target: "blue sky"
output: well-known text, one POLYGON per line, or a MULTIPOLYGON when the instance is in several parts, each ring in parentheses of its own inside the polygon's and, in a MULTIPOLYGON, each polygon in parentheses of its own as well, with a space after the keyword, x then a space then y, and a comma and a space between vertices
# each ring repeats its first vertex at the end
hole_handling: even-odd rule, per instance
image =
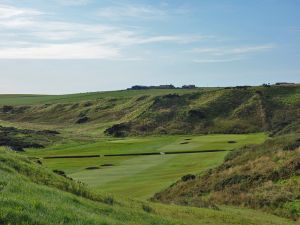
POLYGON ((249 1, 239 0, 188 0, 184 1, 172 0, 142 0, 138 1, 78 0, 0 0, 0 93, 67 93, 122 89, 136 84, 151 85, 171 83, 175 85, 194 84, 201 86, 251 85, 283 81, 300 82, 300 0, 253 0, 249 1))

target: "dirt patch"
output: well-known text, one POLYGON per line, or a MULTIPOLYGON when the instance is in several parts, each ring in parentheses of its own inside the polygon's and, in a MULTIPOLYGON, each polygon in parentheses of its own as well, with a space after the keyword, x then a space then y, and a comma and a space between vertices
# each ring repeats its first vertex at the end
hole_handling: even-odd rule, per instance
POLYGON ((189 142, 182 142, 179 144, 189 144, 189 142))
POLYGON ((232 141, 228 141, 228 143, 233 144, 233 143, 237 143, 238 142, 234 141, 230 140, 232 141))

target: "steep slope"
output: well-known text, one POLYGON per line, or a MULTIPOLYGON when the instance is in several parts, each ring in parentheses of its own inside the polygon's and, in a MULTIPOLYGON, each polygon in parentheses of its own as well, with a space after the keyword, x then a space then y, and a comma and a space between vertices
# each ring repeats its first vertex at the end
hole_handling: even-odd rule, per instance
POLYGON ((90 225, 94 224, 117 225, 134 224, 138 225, 143 224, 147 225, 162 224, 194 225, 211 224, 219 225, 224 224, 240 224, 283 225, 294 224, 289 221, 270 215, 249 210, 241 210, 232 208, 223 208, 219 211, 208 209, 201 209, 172 206, 167 206, 145 202, 126 200, 109 195, 92 193, 82 184, 71 180, 65 177, 50 172, 34 161, 2 148, 0 154, 0 223, 5 225, 46 224, 86 224, 90 225))
POLYGON ((238 88, 224 89, 182 95, 172 94, 155 97, 149 108, 141 114, 132 120, 125 123, 117 124, 106 130, 107 134, 118 136, 146 134, 165 134, 169 133, 174 134, 201 133, 244 133, 264 131, 277 131, 298 121, 300 117, 300 87, 257 87, 242 89, 238 88))
POLYGON ((207 202, 211 203, 243 206, 258 209, 262 209, 281 216, 289 217, 295 220, 299 220, 300 214, 300 133, 295 132, 288 134, 278 136, 266 141, 264 144, 256 146, 250 146, 231 152, 226 158, 223 164, 198 176, 194 179, 184 180, 179 181, 164 191, 155 195, 153 200, 168 203, 173 203, 185 205, 201 205, 207 202))
MULTIPOLYGON (((87 132, 98 132, 98 136, 104 132, 109 135, 118 136, 158 134, 225 133, 244 133, 264 131, 272 131, 276 132, 284 127, 288 127, 299 118, 300 86, 293 86, 248 87, 184 90, 152 90, 108 92, 77 95, 38 97, 27 97, 23 104, 19 97, 10 97, 12 103, 0 106, 0 119, 13 122, 24 122, 32 124, 39 124, 48 125, 56 129, 64 129, 68 127, 75 129, 81 129, 87 132), (34 98, 39 98, 38 102, 34 102, 34 98)), ((0 103, 7 103, 9 97, 0 95, 0 103)))

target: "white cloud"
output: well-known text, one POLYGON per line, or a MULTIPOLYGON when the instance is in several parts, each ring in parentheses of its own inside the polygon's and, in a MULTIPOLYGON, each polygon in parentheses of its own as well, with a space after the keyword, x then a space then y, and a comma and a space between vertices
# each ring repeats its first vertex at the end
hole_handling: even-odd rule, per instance
POLYGON ((198 63, 213 63, 226 62, 230 62, 242 60, 241 56, 236 58, 220 59, 197 59, 193 60, 193 62, 198 63))
POLYGON ((30 26, 32 26, 34 22, 34 18, 43 14, 42 12, 37 10, 26 8, 20 8, 8 5, 6 5, 0 4, 0 27, 7 28, 22 28, 30 26))
POLYGON ((219 48, 194 48, 192 51, 193 53, 204 54, 215 56, 234 55, 241 55, 243 54, 254 53, 269 50, 274 48, 276 46, 272 44, 264 44, 266 45, 247 46, 236 47, 226 48, 225 47, 219 48))
POLYGON ((222 47, 216 48, 218 47, 210 48, 195 48, 190 51, 190 52, 194 53, 198 56, 196 57, 202 57, 192 61, 199 63, 210 63, 225 62, 229 62, 236 61, 244 59, 246 55, 251 54, 257 53, 269 50, 275 48, 275 45, 271 44, 266 44, 264 45, 259 45, 235 47, 222 47))
MULTIPOLYGON (((0 35, 0 58, 40 58, 55 58, 59 59, 64 58, 88 58, 111 59, 125 60, 124 51, 131 46, 152 44, 155 43, 162 43, 185 44, 199 41, 205 38, 209 38, 208 36, 186 35, 162 35, 154 36, 144 35, 142 31, 124 29, 119 27, 100 24, 90 24, 51 20, 42 17, 43 12, 31 9, 18 8, 11 6, 0 5, 0 12, 5 12, 0 19, 0 28, 2 31, 0 35)), ((140 60, 140 57, 127 55, 129 60, 140 60)), ((150 11, 145 9, 141 11, 150 13, 150 11)), ((137 13, 137 10, 131 10, 133 11, 137 13)))
MULTIPOLYGON (((51 19, 51 15, 47 14, 35 9, 23 8, 0 4, 0 58, 6 58, 10 59, 17 58, 30 59, 34 58, 57 59, 87 59, 91 58, 115 60, 140 60, 144 57, 134 55, 129 51, 131 47, 141 45, 148 45, 157 43, 183 45, 194 43, 207 39, 216 39, 212 36, 184 34, 168 35, 144 35, 142 28, 126 29, 121 27, 96 23, 76 23, 63 20, 51 19)), ((205 48, 194 48, 189 52, 197 55, 195 62, 202 63, 232 61, 243 55, 253 53, 264 51, 274 48, 273 44, 235 47, 205 48)), ((125 17, 141 17, 145 18, 165 15, 165 11, 148 6, 117 6, 119 7, 101 9, 99 15, 118 18, 125 17)), ((72 4, 82 4, 88 1, 82 0, 74 1, 68 0, 63 1, 72 4)))
POLYGON ((10 19, 17 16, 20 17, 36 16, 42 14, 41 12, 36 10, 24 8, 19 8, 8 5, 6 5, 0 4, 0 19, 10 19))
POLYGON ((91 1, 89 0, 59 0, 55 1, 58 2, 60 4, 70 6, 77 6, 86 5, 91 1))
POLYGON ((173 43, 186 44, 194 42, 197 42, 201 40, 206 39, 212 38, 212 36, 191 35, 190 35, 172 35, 168 36, 158 36, 141 39, 139 43, 142 44, 151 43, 162 42, 173 43))
POLYGON ((89 43, 91 44, 83 43, 73 43, 71 44, 57 44, 37 46, 33 47, 11 48, 2 48, 0 52, 0 59, 58 59, 56 58, 63 59, 91 59, 95 58, 100 59, 109 59, 118 58, 120 55, 118 49, 99 45, 98 43, 89 43))
POLYGON ((167 16, 167 12, 158 8, 152 7, 153 6, 129 5, 120 5, 118 6, 102 8, 98 10, 97 15, 100 17, 104 17, 110 19, 118 19, 129 18, 133 18, 138 19, 136 18, 143 19, 155 19, 167 16))

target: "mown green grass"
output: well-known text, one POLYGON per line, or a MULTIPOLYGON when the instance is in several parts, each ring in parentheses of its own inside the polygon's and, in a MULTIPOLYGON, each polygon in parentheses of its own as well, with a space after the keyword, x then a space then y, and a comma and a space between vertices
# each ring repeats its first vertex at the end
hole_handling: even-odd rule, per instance
POLYGON ((163 225, 202 225, 206 224, 223 225, 243 225, 247 224, 260 225, 289 225, 296 224, 288 220, 264 213, 252 210, 221 206, 219 210, 168 205, 133 200, 105 194, 95 194, 91 193, 87 195, 87 191, 81 192, 79 186, 74 190, 72 187, 78 186, 74 182, 54 174, 43 167, 30 161, 26 158, 8 151, 0 147, 0 224, 9 225, 49 224, 92 225, 96 224, 109 225, 152 225, 156 224, 163 225))
POLYGON ((44 149, 37 150, 35 149, 31 149, 27 150, 27 154, 31 156, 37 156, 41 157, 46 156, 77 155, 106 154, 136 153, 155 152, 183 151, 200 150, 230 150, 250 144, 262 143, 267 137, 267 135, 263 133, 256 133, 252 134, 223 134, 201 135, 200 136, 194 135, 173 135, 155 136, 139 137, 117 138, 110 138, 108 137, 100 138, 96 141, 69 141, 65 143, 59 143, 44 149), (234 141, 237 143, 228 143, 228 141, 234 141), (186 144, 181 144, 184 142, 189 142, 186 144))
MULTIPOLYGON (((149 198, 159 191, 167 187, 184 175, 190 173, 199 173, 207 169, 215 166, 221 163, 227 152, 219 152, 215 153, 200 153, 172 155, 135 156, 117 157, 84 158, 76 159, 43 159, 42 161, 45 166, 53 170, 56 169, 65 171, 70 176, 75 179, 86 183, 95 190, 103 190, 121 195, 145 199, 149 198), (100 167, 99 169, 91 170, 85 168, 93 166, 100 167), (104 164, 114 164, 110 167, 101 167, 104 164)), ((229 150, 250 144, 261 143, 266 139, 266 135, 262 133, 256 134, 226 135, 179 136, 157 136, 126 138, 102 138, 102 140, 93 143, 85 142, 71 142, 58 144, 47 149, 31 150, 27 150, 26 154, 30 156, 40 157, 51 156, 74 155, 109 154, 132 153, 159 152, 180 151, 217 150, 229 150), (228 143, 228 141, 234 141, 237 143, 228 143), (185 142, 189 142, 186 144, 181 144, 185 142)))
POLYGON ((69 175, 72 177, 87 183, 96 190, 102 190, 109 192, 116 193, 123 196, 127 196, 142 199, 147 199, 153 196, 157 192, 167 187, 180 178, 180 177, 189 173, 198 173, 221 163, 225 154, 224 152, 220 153, 191 154, 181 155, 148 156, 135 157, 131 159, 125 160, 117 166, 110 168, 101 169, 92 171, 84 170, 69 175))

